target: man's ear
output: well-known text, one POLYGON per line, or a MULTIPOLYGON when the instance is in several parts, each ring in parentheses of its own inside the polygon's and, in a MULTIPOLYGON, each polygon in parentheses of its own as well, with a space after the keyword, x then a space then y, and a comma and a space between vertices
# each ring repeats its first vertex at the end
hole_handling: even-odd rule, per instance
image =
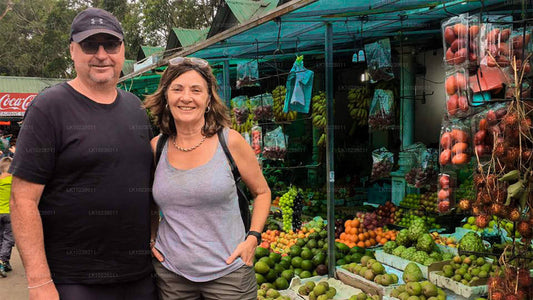
POLYGON ((72 60, 74 60, 74 46, 75 48, 74 43, 75 42, 71 42, 69 46, 70 55, 72 60))

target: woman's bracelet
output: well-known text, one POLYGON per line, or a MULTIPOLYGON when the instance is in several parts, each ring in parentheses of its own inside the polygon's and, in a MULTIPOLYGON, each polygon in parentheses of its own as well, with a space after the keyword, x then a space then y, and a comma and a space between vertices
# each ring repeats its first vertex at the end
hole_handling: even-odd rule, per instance
POLYGON ((51 280, 48 281, 44 283, 38 285, 32 286, 28 286, 28 289, 31 289, 38 288, 53 282, 52 278, 51 280))

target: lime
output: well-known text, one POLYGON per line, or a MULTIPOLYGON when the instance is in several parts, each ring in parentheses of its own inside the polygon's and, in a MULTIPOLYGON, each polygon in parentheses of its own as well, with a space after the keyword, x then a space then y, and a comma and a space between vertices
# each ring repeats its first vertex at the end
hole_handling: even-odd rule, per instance
POLYGON ((305 270, 311 271, 313 268, 313 264, 311 260, 303 260, 301 263, 301 267, 304 271, 305 270))
POLYGON ((268 273, 266 274, 265 279, 269 282, 274 282, 276 280, 277 276, 277 274, 275 270, 274 269, 270 269, 268 273))
POLYGON ((292 259, 291 264, 294 268, 300 268, 301 266, 301 264, 303 260, 301 257, 300 257, 297 256, 292 259))
POLYGON ((289 287, 289 283, 288 283, 287 279, 286 279, 282 277, 279 277, 275 280, 274 285, 277 288, 275 289, 282 290, 287 289, 289 287))
POLYGON ((304 239, 298 238, 295 245, 300 246, 298 247, 302 247, 306 244, 305 243, 304 239))
POLYGON ((302 271, 299 276, 300 278, 305 279, 303 278, 308 278, 312 276, 312 273, 310 271, 304 270, 306 271, 302 271))
POLYGON ((291 263, 289 259, 289 261, 283 260, 281 261, 276 265, 282 266, 281 267, 286 270, 290 268, 291 267, 291 263))
POLYGON ((276 263, 280 261, 281 259, 281 254, 273 252, 272 251, 269 255, 269 258, 273 260, 276 263))
POLYGON ((294 245, 290 247, 290 255, 293 257, 299 256, 301 252, 301 247, 296 245, 294 245))
POLYGON ((261 247, 257 247, 255 251, 255 257, 258 259, 262 257, 268 256, 270 252, 269 249, 261 247))
POLYGON ((255 273, 257 284, 260 284, 258 285, 265 283, 266 281, 266 280, 262 274, 256 273, 255 273))
POLYGON ((300 268, 295 268, 294 271, 294 275, 299 276, 303 270, 300 268))
POLYGON ((280 265, 279 264, 275 264, 274 269, 276 273, 276 274, 280 274, 281 272, 285 270, 285 268, 284 268, 280 265))
POLYGON ((294 271, 292 270, 285 270, 281 273, 281 277, 282 277, 289 281, 294 277, 294 271))
POLYGON ((270 268, 273 268, 275 264, 275 262, 267 256, 268 257, 262 257, 257 261, 262 262, 263 262, 267 264, 270 268))
POLYGON ((307 248, 303 248, 301 254, 300 252, 300 256, 303 258, 301 259, 311 259, 313 257, 313 253, 307 248))
POLYGON ((269 272, 270 268, 265 262, 259 261, 254 265, 254 269, 256 273, 262 274, 266 274, 269 272))

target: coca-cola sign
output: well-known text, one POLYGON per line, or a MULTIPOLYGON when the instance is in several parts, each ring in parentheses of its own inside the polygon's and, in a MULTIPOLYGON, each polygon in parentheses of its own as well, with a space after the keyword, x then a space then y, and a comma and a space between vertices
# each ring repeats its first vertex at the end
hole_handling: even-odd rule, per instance
POLYGON ((26 110, 30 103, 35 97, 38 94, 32 93, 0 93, 0 117, 13 116, 23 116, 26 110))

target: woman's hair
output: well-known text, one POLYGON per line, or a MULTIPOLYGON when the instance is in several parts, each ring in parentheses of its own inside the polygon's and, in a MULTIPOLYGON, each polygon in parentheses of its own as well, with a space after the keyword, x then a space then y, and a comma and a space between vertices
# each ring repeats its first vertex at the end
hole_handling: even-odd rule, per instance
POLYGON ((5 157, 0 160, 0 172, 3 173, 4 173, 8 171, 12 161, 12 158, 8 157, 5 157))
POLYGON ((203 66, 192 63, 188 60, 184 60, 183 62, 177 65, 173 65, 169 64, 162 76, 157 90, 152 94, 147 96, 144 102, 144 107, 150 110, 151 115, 154 117, 154 122, 159 128, 161 132, 170 136, 176 135, 176 130, 174 120, 170 111, 167 105, 167 91, 172 81, 187 71, 193 70, 202 76, 207 83, 209 96, 208 105, 210 107, 209 111, 205 113, 205 124, 202 130, 203 134, 208 137, 212 136, 224 127, 228 127, 231 125, 228 113, 228 109, 219 96, 217 92, 217 82, 209 65, 203 66))

